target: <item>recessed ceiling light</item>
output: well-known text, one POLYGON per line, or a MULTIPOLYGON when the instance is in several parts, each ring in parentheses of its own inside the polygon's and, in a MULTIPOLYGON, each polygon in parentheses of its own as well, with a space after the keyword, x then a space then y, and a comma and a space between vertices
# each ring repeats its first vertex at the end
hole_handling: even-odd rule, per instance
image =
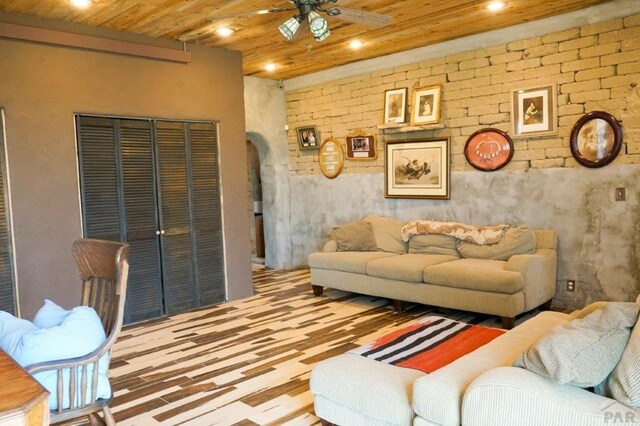
POLYGON ((216 30, 217 34, 221 36, 222 37, 227 37, 231 36, 234 32, 234 30, 230 28, 226 27, 223 27, 216 30))
POLYGON ((268 9, 263 9, 265 10, 260 10, 255 13, 258 15, 262 15, 270 13, 268 9))
POLYGON ((70 0, 70 3, 76 7, 79 8, 83 9, 88 7, 92 4, 93 0, 70 0))
POLYGON ((505 3, 501 1, 493 1, 488 4, 487 3, 486 9, 488 9, 490 11, 498 11, 504 8, 505 7, 505 3))
POLYGON ((353 50, 357 50, 363 47, 364 43, 362 41, 358 40, 353 40, 347 45, 353 50))
POLYGON ((266 71, 271 72, 275 71, 277 68, 277 66, 276 65, 272 63, 269 63, 265 65, 264 68, 266 71))

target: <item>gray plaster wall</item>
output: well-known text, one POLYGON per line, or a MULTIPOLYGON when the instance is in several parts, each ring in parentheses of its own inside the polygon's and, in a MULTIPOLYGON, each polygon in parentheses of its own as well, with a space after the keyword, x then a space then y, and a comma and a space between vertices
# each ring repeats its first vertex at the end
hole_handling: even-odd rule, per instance
POLYGON ((307 254, 321 249, 333 227, 349 221, 358 220, 370 213, 394 217, 404 222, 414 219, 425 219, 461 222, 478 225, 505 223, 516 224, 527 224, 535 228, 550 228, 558 233, 558 284, 554 305, 576 309, 596 300, 631 301, 640 293, 638 252, 640 253, 640 222, 636 184, 640 179, 640 165, 611 165, 601 169, 571 168, 544 169, 504 173, 460 172, 452 174, 451 199, 446 201, 417 199, 384 199, 384 174, 343 174, 332 180, 319 176, 300 176, 290 178, 291 202, 291 240, 294 265, 306 265, 307 254), (615 202, 613 190, 618 187, 626 187, 627 201, 615 202), (565 292, 566 279, 577 279, 577 287, 574 293, 565 292))
POLYGON ((285 127, 287 123, 285 94, 279 82, 251 77, 244 77, 244 94, 247 137, 256 146, 260 159, 260 172, 262 184, 262 191, 265 249, 265 266, 277 268, 289 267, 293 265, 291 247, 290 222, 289 154, 285 127))

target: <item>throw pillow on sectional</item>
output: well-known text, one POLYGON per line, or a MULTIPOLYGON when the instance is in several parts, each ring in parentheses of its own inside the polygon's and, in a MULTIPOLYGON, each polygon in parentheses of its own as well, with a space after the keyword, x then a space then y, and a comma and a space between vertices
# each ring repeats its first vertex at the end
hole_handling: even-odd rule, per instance
POLYGON ((584 388, 593 387, 602 383, 617 365, 629 339, 629 334, 637 319, 640 306, 634 303, 621 303, 611 302, 584 317, 559 326, 542 336, 515 361, 514 366, 522 367, 561 384, 568 384, 584 388))
POLYGON ((536 250, 536 241, 535 232, 526 225, 520 225, 518 226, 509 228, 498 243, 489 245, 479 245, 464 241, 459 241, 457 245, 458 251, 466 258, 501 260, 506 261, 513 255, 522 254, 533 254, 536 250))
POLYGON ((627 345, 621 357, 620 361, 606 381, 597 389, 602 394, 615 399, 620 402, 626 405, 637 409, 640 408, 640 326, 637 321, 627 345))
POLYGON ((390 252, 392 253, 403 254, 407 252, 406 243, 403 242, 401 232, 403 224, 399 221, 393 218, 374 215, 369 215, 362 220, 371 224, 373 231, 378 251, 390 252))
POLYGON ((377 247, 372 226, 369 222, 356 221, 343 225, 334 231, 333 235, 338 247, 338 251, 377 251, 377 247))

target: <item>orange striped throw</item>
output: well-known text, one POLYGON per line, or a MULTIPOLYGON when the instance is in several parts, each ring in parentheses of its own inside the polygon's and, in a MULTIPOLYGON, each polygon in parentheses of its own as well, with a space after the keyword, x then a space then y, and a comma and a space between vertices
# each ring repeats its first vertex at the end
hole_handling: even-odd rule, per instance
POLYGON ((361 355, 382 362, 402 367, 415 369, 428 373, 432 372, 471 352, 503 334, 504 330, 468 324, 436 316, 430 316, 408 326, 393 332, 365 345, 348 352, 361 355))

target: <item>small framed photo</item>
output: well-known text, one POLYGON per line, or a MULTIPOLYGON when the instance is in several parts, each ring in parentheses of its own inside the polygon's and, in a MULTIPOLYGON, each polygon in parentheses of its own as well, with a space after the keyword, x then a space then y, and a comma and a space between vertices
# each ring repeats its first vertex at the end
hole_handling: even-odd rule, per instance
POLYGON ((407 96, 407 88, 401 88, 399 89, 394 89, 385 91, 384 112, 384 124, 393 123, 405 123, 407 96))
POLYGON ((534 88, 516 90, 512 91, 511 104, 511 112, 513 135, 514 138, 523 137, 530 137, 557 134, 557 123, 556 94, 555 85, 548 85, 534 88))
POLYGON ((346 155, 348 159, 355 160, 373 160, 377 158, 375 139, 373 135, 369 135, 363 132, 358 133, 353 133, 346 137, 346 141, 347 151, 346 155))
POLYGON ((413 198, 436 199, 450 199, 450 146, 448 138, 437 138, 412 141, 391 141, 386 143, 385 174, 385 198, 413 198))
POLYGON ((318 149, 319 144, 318 133, 314 126, 310 126, 306 127, 301 127, 296 129, 300 150, 318 149))
POLYGON ((441 98, 442 87, 438 85, 414 89, 411 119, 411 125, 417 125, 436 124, 440 122, 441 98))
POLYGON ((464 154, 470 165, 479 170, 484 171, 496 171, 507 165, 511 161, 514 152, 513 143, 510 137, 504 132, 498 129, 492 128, 487 128, 476 131, 468 138, 464 148, 464 154))
POLYGON ((580 118, 573 127, 570 137, 570 147, 572 154, 578 163, 586 167, 593 168, 597 168, 602 167, 612 162, 618 155, 622 147, 623 133, 620 124, 611 114, 600 111, 593 111, 580 118))

